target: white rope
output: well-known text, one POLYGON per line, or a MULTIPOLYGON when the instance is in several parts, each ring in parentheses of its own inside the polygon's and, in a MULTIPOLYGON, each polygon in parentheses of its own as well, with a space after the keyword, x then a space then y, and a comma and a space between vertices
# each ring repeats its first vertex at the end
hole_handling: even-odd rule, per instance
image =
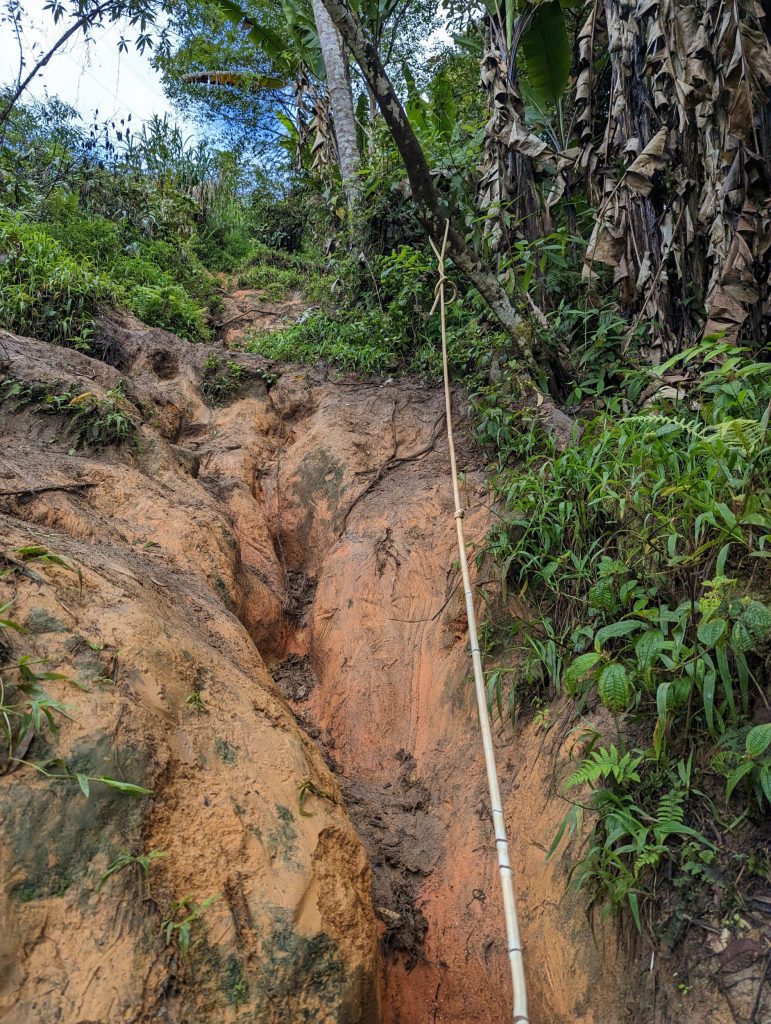
POLYGON ((511 969, 513 993, 513 1022, 529 1022, 523 958, 509 856, 509 850, 495 759, 487 699, 467 557, 463 525, 464 512, 461 506, 453 431, 446 336, 445 255, 449 226, 448 221, 441 250, 431 243, 438 262, 439 276, 432 314, 438 305, 440 313, 446 423, 451 469, 459 558, 463 581, 477 704, 486 766, 501 884, 506 928, 508 955, 511 969))

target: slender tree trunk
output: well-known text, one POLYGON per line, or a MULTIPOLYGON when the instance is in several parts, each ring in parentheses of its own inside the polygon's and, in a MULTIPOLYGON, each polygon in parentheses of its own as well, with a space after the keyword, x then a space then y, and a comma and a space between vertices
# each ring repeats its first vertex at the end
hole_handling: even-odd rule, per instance
MULTIPOLYGON (((375 47, 367 37, 358 21, 343 0, 314 0, 314 4, 322 2, 346 45, 350 50, 375 98, 405 165, 413 196, 427 231, 435 244, 441 245, 449 212, 445 210, 433 183, 425 156, 375 47)), ((532 357, 528 337, 521 318, 494 273, 482 263, 451 224, 448 236, 448 254, 467 279, 480 293, 506 331, 517 341, 522 356, 530 361, 532 357)))
POLYGON ((314 17, 326 71, 328 89, 332 110, 342 183, 350 207, 355 205, 359 192, 358 174, 360 163, 356 122, 346 56, 341 37, 322 0, 312 0, 314 17))

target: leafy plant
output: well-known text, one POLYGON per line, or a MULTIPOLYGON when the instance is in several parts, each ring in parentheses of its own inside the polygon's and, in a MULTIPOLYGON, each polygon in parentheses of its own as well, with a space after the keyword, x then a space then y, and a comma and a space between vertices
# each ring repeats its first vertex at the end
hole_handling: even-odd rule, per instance
POLYGON ((288 293, 302 289, 307 280, 299 270, 291 267, 277 267, 264 263, 249 268, 241 272, 238 278, 238 287, 258 290, 263 292, 268 298, 274 301, 280 301, 286 298, 288 293))
POLYGON ((97 894, 101 891, 107 881, 116 874, 128 868, 138 867, 143 877, 146 899, 151 896, 150 868, 154 861, 168 856, 168 851, 152 850, 145 854, 134 855, 128 850, 123 850, 102 875, 96 889, 97 894))
POLYGON ((77 771, 73 772, 60 758, 50 758, 40 762, 34 762, 20 758, 15 758, 19 763, 27 765, 46 777, 58 781, 73 781, 77 782, 84 796, 89 797, 92 783, 99 783, 128 796, 136 797, 153 796, 153 791, 135 783, 128 782, 108 776, 91 776, 77 771), (51 771, 50 768, 58 768, 58 771, 51 771))
MULTIPOLYGON (((495 385, 478 392, 478 434, 495 453, 495 486, 504 514, 488 537, 505 588, 515 587, 535 607, 534 621, 518 625, 529 662, 538 666, 554 693, 565 693, 571 701, 570 714, 579 716, 599 701, 615 717, 616 743, 588 750, 566 789, 588 784, 592 794, 584 806, 571 808, 558 837, 577 826, 579 810, 594 817, 590 841, 575 875, 611 907, 628 906, 639 926, 641 905, 653 893, 662 862, 677 863, 688 841, 704 844, 691 815, 714 815, 714 774, 724 776, 726 801, 747 816, 749 795, 759 810, 768 808, 771 732, 751 724, 756 710, 768 711, 761 670, 771 639, 771 608, 749 589, 754 567, 768 560, 771 537, 768 424, 771 386, 765 365, 715 339, 683 354, 662 369, 628 372, 625 383, 631 400, 647 394, 674 365, 692 367, 679 395, 624 414, 617 403, 587 423, 574 443, 559 453, 545 435, 522 424, 511 391, 495 385), (662 802, 670 791, 681 793, 680 814, 662 802)), ((519 699, 503 690, 495 695, 499 710, 515 710, 519 699)))
POLYGON ((213 354, 207 358, 203 365, 201 377, 201 389, 208 402, 213 405, 223 405, 237 394, 243 384, 246 374, 242 366, 231 360, 222 360, 213 354))
POLYGON ((211 330, 205 323, 202 309, 197 306, 181 286, 171 284, 155 284, 151 285, 136 285, 128 294, 126 300, 128 308, 146 323, 171 331, 190 341, 208 341, 211 337, 211 330))
MULTIPOLYGON (((6 665, 0 678, 0 728, 5 736, 6 748, 2 756, 5 762, 13 760, 19 750, 24 754, 34 738, 42 735, 47 727, 51 735, 55 735, 58 730, 56 715, 70 718, 68 706, 52 698, 40 684, 47 680, 69 680, 65 675, 49 671, 38 672, 33 669, 34 662, 26 655, 21 657, 15 665, 6 665), (8 672, 16 673, 13 682, 6 678, 8 672)), ((18 630, 19 626, 10 620, 2 619, 0 625, 18 630)))
POLYGON ((307 817, 312 816, 311 812, 305 810, 305 805, 308 795, 312 795, 318 798, 327 800, 332 803, 336 803, 334 796, 326 791, 319 788, 312 780, 306 779, 300 784, 298 793, 299 807, 300 814, 307 817))
MULTIPOLYGON (((622 753, 613 745, 609 748, 593 749, 565 785, 568 791, 580 786, 588 786, 591 794, 585 807, 595 814, 595 822, 586 842, 587 850, 572 874, 572 883, 576 888, 587 887, 590 892, 590 907, 598 900, 608 899, 603 914, 623 906, 628 907, 637 926, 641 930, 640 908, 642 899, 652 895, 651 881, 664 860, 677 860, 671 839, 686 837, 699 848, 714 850, 714 845, 700 833, 685 823, 685 806, 689 790, 691 762, 678 764, 676 773, 669 772, 654 780, 642 779, 641 770, 646 761, 645 754, 639 751, 622 753)), ((574 811, 568 814, 567 823, 574 824, 576 819, 574 811)), ((554 842, 560 841, 566 822, 554 842)))
POLYGON ((220 898, 222 894, 212 894, 198 904, 195 896, 191 894, 171 903, 167 917, 162 923, 161 927, 167 944, 176 943, 183 960, 188 957, 190 950, 193 925, 200 920, 205 910, 220 898))
MULTIPOLYGON (((522 47, 526 63, 529 83, 545 103, 555 104, 561 99, 568 81, 571 63, 571 47, 561 3, 557 0, 533 4, 528 18, 527 27, 522 36, 522 47)), ((507 6, 512 5, 512 0, 508 0, 507 6)))
POLYGON ((86 263, 78 263, 43 228, 26 224, 20 219, 0 219, 0 324, 10 330, 46 341, 88 350, 88 342, 94 331, 94 320, 100 305, 112 296, 112 288, 86 263))
POLYGON ((56 383, 28 382, 13 378, 3 378, 0 382, 0 403, 7 403, 13 411, 30 405, 43 413, 62 415, 65 420, 64 436, 72 442, 73 448, 87 447, 99 449, 112 444, 120 445, 137 439, 138 423, 130 411, 121 387, 114 388, 101 395, 94 392, 80 392, 72 386, 60 391, 56 383))

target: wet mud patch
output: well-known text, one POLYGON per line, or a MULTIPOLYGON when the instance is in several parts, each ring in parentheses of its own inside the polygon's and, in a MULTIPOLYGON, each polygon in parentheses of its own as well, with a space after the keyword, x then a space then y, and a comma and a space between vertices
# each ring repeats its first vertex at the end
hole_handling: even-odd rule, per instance
POLYGON ((284 600, 283 609, 292 624, 296 626, 303 624, 307 618, 315 597, 317 586, 317 578, 300 571, 291 571, 287 573, 286 586, 286 595, 284 600))
POLYGON ((441 847, 443 828, 441 822, 430 812, 431 793, 419 776, 417 762, 409 753, 401 750, 393 756, 400 767, 395 781, 379 785, 360 779, 339 778, 346 807, 370 860, 373 882, 373 904, 376 914, 385 927, 381 942, 384 953, 390 956, 404 956, 406 970, 411 970, 422 958, 428 924, 420 904, 420 890, 424 880, 433 872, 441 847))
POLYGON ((294 654, 289 656, 272 669, 273 678, 283 697, 294 702, 306 702, 319 682, 308 657, 294 654))

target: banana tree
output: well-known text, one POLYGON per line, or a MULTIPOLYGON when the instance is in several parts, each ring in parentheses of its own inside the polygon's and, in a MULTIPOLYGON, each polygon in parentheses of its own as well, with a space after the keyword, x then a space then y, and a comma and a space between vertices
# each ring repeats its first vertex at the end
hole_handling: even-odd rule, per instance
POLYGON ((482 201, 494 246, 506 247, 504 214, 514 209, 520 222, 526 220, 525 200, 538 195, 543 217, 571 180, 582 186, 597 211, 583 272, 590 283, 605 266, 634 327, 643 321, 651 323, 647 354, 654 363, 704 335, 722 331, 730 339, 767 337, 771 326, 771 47, 763 7, 751 0, 727 4, 719 0, 652 0, 636 7, 617 0, 591 0, 574 33, 566 32, 568 0, 534 4, 521 0, 488 0, 487 43, 482 69, 493 112, 487 131, 482 201), (525 118, 516 65, 521 57, 535 104, 554 117, 525 118), (577 57, 570 124, 563 123, 563 100, 574 50, 577 57), (550 193, 542 197, 528 186, 541 175, 549 175, 550 193))
POLYGON ((544 108, 553 109, 561 122, 563 97, 568 82, 571 63, 571 42, 562 7, 573 5, 573 0, 549 0, 540 4, 527 0, 486 0, 484 52, 481 63, 481 84, 487 95, 491 116, 486 126, 482 175, 479 188, 479 205, 485 216, 486 243, 492 253, 505 253, 517 235, 532 240, 543 236, 549 227, 549 210, 564 189, 564 178, 560 177, 568 161, 558 168, 544 161, 564 146, 558 143, 554 150, 528 126, 520 84, 519 63, 522 57, 526 65, 528 84, 534 99, 544 108), (545 198, 538 186, 537 178, 547 172, 553 180, 545 198))
POLYGON ((588 191, 598 210, 587 254, 586 275, 591 278, 606 263, 623 300, 638 320, 651 321, 650 358, 662 360, 702 335, 723 331, 728 338, 767 339, 771 322, 771 58, 767 10, 752 0, 724 3, 719 0, 650 0, 636 9, 616 0, 592 3, 578 35, 579 64, 575 90, 576 128, 588 191))

